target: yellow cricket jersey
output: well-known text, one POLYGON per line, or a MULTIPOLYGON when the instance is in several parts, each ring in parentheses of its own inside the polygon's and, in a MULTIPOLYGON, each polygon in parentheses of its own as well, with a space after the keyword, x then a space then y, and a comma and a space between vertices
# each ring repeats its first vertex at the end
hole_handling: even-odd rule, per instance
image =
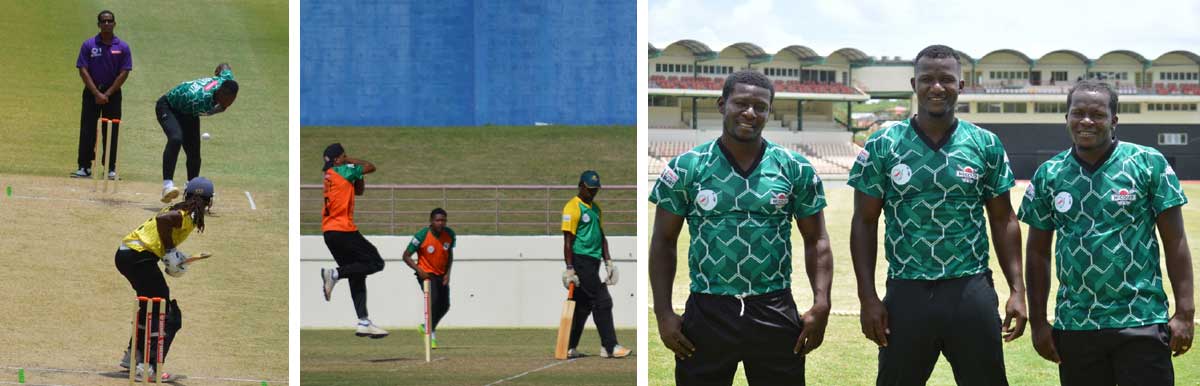
POLYGON ((601 227, 601 210, 599 204, 593 200, 591 205, 585 203, 578 197, 574 197, 564 206, 562 218, 562 230, 575 235, 575 241, 572 247, 574 254, 587 256, 602 260, 602 247, 603 235, 601 227))
MULTIPOLYGON (((161 258, 166 252, 159 238, 157 223, 157 216, 170 210, 168 206, 123 238, 122 243, 126 246, 132 249, 140 252, 148 250, 161 258)), ((189 214, 186 210, 178 210, 183 217, 181 227, 173 229, 171 233, 172 238, 177 246, 184 242, 194 229, 195 226, 189 214)))

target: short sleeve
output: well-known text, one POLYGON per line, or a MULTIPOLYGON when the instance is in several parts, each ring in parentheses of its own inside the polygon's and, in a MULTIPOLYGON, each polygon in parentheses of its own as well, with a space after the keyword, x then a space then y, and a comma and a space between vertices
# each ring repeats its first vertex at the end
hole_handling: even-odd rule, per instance
POLYGON ((1151 206, 1154 211, 1155 216, 1170 208, 1183 205, 1187 203, 1187 199, 1183 191, 1178 178, 1173 169, 1162 155, 1155 151, 1153 155, 1149 157, 1149 169, 1152 176, 1152 183, 1150 187, 1152 192, 1151 201, 1151 206))
POLYGON ((813 215, 821 211, 826 205, 826 201, 823 189, 823 182, 817 174, 811 164, 798 160, 799 172, 797 178, 792 181, 793 190, 792 193, 792 215, 796 218, 805 218, 813 215))
POLYGON ((1051 209, 1052 197, 1053 192, 1047 186, 1044 166, 1037 171, 1026 188, 1018 213, 1018 219, 1032 227, 1046 231, 1050 231, 1057 228, 1051 209))
POLYGON ((88 67, 88 58, 90 54, 88 47, 87 40, 85 40, 80 49, 77 59, 76 68, 83 68, 88 67))
POLYGON ((577 227, 581 213, 577 201, 571 199, 564 207, 562 215, 562 223, 561 230, 564 231, 576 234, 577 227))
POLYGON ((649 201, 669 212, 681 216, 686 216, 690 208, 690 199, 687 193, 685 178, 690 171, 680 164, 686 164, 681 156, 671 160, 663 170, 652 189, 649 201))
POLYGON ((412 253, 418 251, 428 231, 428 228, 423 228, 415 234, 406 249, 408 253, 412 253))
POLYGON ((1010 166, 1008 156, 999 138, 989 132, 991 143, 983 149, 985 160, 987 166, 982 187, 985 199, 990 199, 1000 195, 1010 190, 1015 184, 1015 180, 1010 166))
POLYGON ((447 227, 445 229, 449 234, 451 238, 451 249, 455 248, 456 246, 456 240, 457 242, 456 234, 452 229, 447 227))
POLYGON ((883 198, 885 193, 886 175, 883 171, 885 161, 884 157, 886 150, 882 145, 886 143, 880 131, 868 140, 864 147, 859 153, 851 169, 847 184, 855 189, 875 198, 883 198))
POLYGON ((122 61, 121 66, 121 70, 128 71, 132 70, 133 67, 132 62, 132 55, 130 46, 127 44, 125 44, 125 50, 122 61))
POLYGON ((219 73, 218 78, 219 78, 223 81, 231 80, 235 80, 234 76, 231 69, 225 69, 219 73))

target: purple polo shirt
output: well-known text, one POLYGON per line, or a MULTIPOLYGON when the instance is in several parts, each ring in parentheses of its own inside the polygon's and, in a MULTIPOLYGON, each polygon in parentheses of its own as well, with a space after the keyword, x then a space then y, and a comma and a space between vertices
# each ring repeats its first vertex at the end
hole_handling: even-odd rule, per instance
POLYGON ((111 44, 105 45, 98 33, 97 35, 84 41, 79 52, 76 67, 81 68, 86 67, 89 73, 97 87, 111 86, 121 71, 132 71, 132 57, 129 45, 114 35, 111 44))

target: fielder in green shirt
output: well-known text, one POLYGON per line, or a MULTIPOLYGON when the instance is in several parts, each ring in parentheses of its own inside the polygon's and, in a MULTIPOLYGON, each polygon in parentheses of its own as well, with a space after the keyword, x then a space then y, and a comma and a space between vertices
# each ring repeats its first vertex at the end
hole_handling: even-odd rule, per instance
POLYGON ((958 90, 962 87, 960 58, 951 47, 936 45, 927 47, 916 56, 911 84, 918 103, 916 116, 873 133, 852 168, 847 184, 856 189, 850 241, 861 309, 861 325, 864 335, 879 346, 879 385, 926 383, 941 353, 945 355, 960 385, 1007 385, 1001 341, 1012 341, 1023 333, 1026 317, 1020 255, 1020 229, 1009 200, 1009 190, 1015 183, 1002 145, 995 134, 954 116, 958 90), (1010 290, 1003 326, 997 313, 998 300, 988 263, 988 237, 985 224, 990 225, 995 250, 1010 290), (879 215, 885 215, 884 248, 888 267, 885 299, 880 300, 876 291, 875 274, 879 215))
POLYGON ((822 211, 826 205, 822 183, 811 164, 801 155, 764 139, 761 135, 769 116, 774 94, 772 81, 760 72, 746 70, 729 75, 717 103, 724 120, 722 135, 671 160, 656 182, 649 200, 657 205, 650 254, 650 277, 660 338, 676 356, 675 379, 676 385, 731 385, 739 362, 744 363, 749 384, 803 384, 805 357, 822 343, 830 309, 832 257, 822 211), (804 263, 815 300, 810 308, 800 316, 791 292, 792 258, 791 225, 794 218, 804 241, 804 263), (686 220, 690 237, 687 260, 691 291, 682 318, 673 310, 672 289, 676 269, 678 236, 686 220))
POLYGON ((1033 344, 1039 355, 1058 364, 1062 385, 1173 385, 1174 381, 1171 354, 1178 356, 1189 350, 1193 337, 1194 306, 1191 261, 1180 207, 1188 203, 1176 175, 1160 151, 1115 139, 1118 94, 1107 84, 1083 80, 1068 93, 1067 131, 1073 142, 1072 148, 1049 159, 1039 167, 1026 190, 1019 216, 1029 227, 1027 275, 1033 344), (1156 226, 1160 234, 1175 298, 1175 314, 1168 319, 1168 299, 1163 289, 1156 226), (1048 321, 1046 309, 1050 283, 1051 243, 1055 236, 1054 260, 1059 283, 1053 327, 1048 321))
POLYGON ((231 67, 226 62, 217 66, 213 77, 207 77, 181 83, 159 98, 155 106, 156 117, 167 138, 167 142, 164 150, 162 167, 163 187, 162 202, 167 203, 179 196, 180 191, 175 186, 173 179, 180 148, 187 154, 187 177, 189 181, 199 175, 201 163, 200 147, 201 133, 199 117, 217 114, 225 111, 233 104, 237 97, 239 86, 234 79, 231 67))

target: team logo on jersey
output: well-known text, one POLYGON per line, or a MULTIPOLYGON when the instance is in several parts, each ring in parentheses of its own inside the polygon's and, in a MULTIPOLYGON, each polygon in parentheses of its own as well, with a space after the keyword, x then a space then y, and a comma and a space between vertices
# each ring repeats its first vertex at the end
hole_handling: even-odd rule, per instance
POLYGON ((91 50, 91 57, 98 57, 102 56, 103 49, 98 47, 93 47, 91 50))
POLYGON ((702 190, 697 194, 696 202, 702 210, 712 210, 716 206, 717 202, 717 197, 716 193, 711 190, 702 190))
POLYGON ((669 188, 673 188, 674 184, 678 181, 678 176, 671 167, 666 167, 660 175, 659 180, 669 188))
POLYGON ((590 216, 586 213, 585 213, 581 215, 580 221, 584 223, 586 223, 590 222, 590 216))
POLYGON ((908 183, 911 178, 912 174, 912 170, 908 165, 902 164, 898 164, 892 168, 890 172, 890 175, 893 182, 898 185, 904 185, 908 183))
POLYGON ((434 251, 434 247, 435 246, 431 245, 426 248, 427 253, 433 253, 434 251))
POLYGON ((869 159, 870 153, 864 148, 859 152, 857 156, 856 161, 860 166, 867 166, 869 159))
POLYGON ((777 208, 782 208, 787 205, 789 201, 787 195, 783 193, 777 193, 771 196, 770 203, 777 208))
POLYGON ((1063 191, 1057 194, 1054 199, 1054 206, 1057 211, 1061 213, 1066 213, 1071 207, 1073 203, 1073 199, 1072 195, 1068 192, 1063 191))
POLYGON ((1137 198, 1137 191, 1132 189, 1121 188, 1119 189, 1113 189, 1111 192, 1110 199, 1114 202, 1121 206, 1125 206, 1130 204, 1132 202, 1137 198))
POLYGON ((970 166, 959 166, 956 172, 956 176, 961 179, 965 183, 973 183, 977 181, 979 177, 978 170, 970 166))

